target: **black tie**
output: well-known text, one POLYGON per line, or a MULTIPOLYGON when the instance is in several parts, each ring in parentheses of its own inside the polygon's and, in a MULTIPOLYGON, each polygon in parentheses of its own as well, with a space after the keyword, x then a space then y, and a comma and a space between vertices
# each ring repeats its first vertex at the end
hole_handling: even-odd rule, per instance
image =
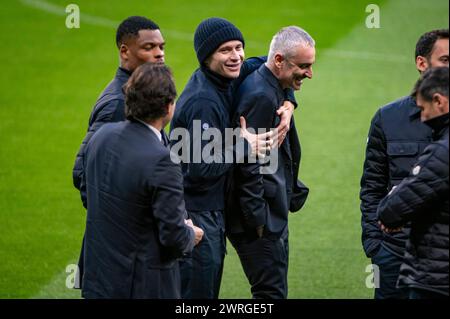
POLYGON ((165 132, 163 131, 161 131, 161 143, 166 147, 170 146, 169 145, 169 141, 165 132))

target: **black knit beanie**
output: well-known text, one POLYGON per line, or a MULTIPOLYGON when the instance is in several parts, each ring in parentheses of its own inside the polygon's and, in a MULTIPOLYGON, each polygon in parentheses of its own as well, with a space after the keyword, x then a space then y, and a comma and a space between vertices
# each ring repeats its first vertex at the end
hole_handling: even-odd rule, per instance
POLYGON ((237 40, 241 41, 245 47, 245 44, 243 36, 239 29, 227 20, 220 18, 209 18, 200 23, 195 32, 194 41, 194 45, 199 63, 201 64, 222 44, 228 41, 237 40))

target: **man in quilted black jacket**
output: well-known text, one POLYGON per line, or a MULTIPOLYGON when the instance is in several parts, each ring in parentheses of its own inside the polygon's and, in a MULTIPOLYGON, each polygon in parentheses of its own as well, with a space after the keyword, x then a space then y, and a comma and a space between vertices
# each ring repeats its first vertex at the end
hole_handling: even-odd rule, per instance
POLYGON ((412 95, 417 98, 417 104, 421 110, 421 120, 433 129, 433 141, 420 156, 409 176, 390 192, 388 196, 382 200, 378 208, 381 229, 387 233, 394 233, 400 227, 411 221, 411 227, 410 236, 407 242, 404 262, 401 266, 397 287, 407 287, 410 299, 439 298, 448 298, 449 294, 449 150, 449 70, 445 67, 428 70, 417 83, 412 95))
MULTIPOLYGON (((379 286, 375 290, 375 299, 393 298, 400 299, 407 299, 407 292, 396 287, 400 266, 402 264, 406 241, 408 237, 409 227, 405 226, 401 232, 387 234, 382 232, 377 222, 377 208, 380 202, 394 186, 398 185, 408 174, 419 156, 432 139, 431 129, 420 121, 420 110, 411 96, 406 96, 379 109, 372 120, 367 143, 366 155, 361 183, 362 243, 366 254, 379 269, 379 286)), ((416 45, 416 68, 421 73, 425 71, 430 67, 448 66, 449 52, 449 33, 448 29, 431 31, 421 36, 416 45)))

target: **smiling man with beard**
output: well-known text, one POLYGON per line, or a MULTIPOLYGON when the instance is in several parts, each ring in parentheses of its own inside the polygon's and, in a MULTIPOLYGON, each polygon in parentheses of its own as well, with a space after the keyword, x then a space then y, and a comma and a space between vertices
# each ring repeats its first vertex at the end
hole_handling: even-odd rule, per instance
MULTIPOLYGON (((227 212, 227 234, 237 251, 246 275, 251 285, 252 296, 256 299, 266 299, 287 298, 288 246, 288 213, 300 210, 306 200, 309 189, 298 180, 301 153, 299 140, 293 118, 290 129, 279 149, 273 149, 272 152, 278 152, 278 164, 275 174, 262 174, 260 162, 239 164, 235 169, 233 178, 234 198, 230 203, 236 203, 235 207, 230 207, 227 212)), ((236 99, 237 111, 234 122, 236 124, 241 116, 245 117, 250 128, 269 130, 278 126, 277 112, 285 89, 299 90, 305 78, 311 79, 313 75, 312 66, 315 62, 315 42, 308 33, 295 25, 281 29, 274 37, 271 44, 267 63, 246 78, 238 90, 236 99)))

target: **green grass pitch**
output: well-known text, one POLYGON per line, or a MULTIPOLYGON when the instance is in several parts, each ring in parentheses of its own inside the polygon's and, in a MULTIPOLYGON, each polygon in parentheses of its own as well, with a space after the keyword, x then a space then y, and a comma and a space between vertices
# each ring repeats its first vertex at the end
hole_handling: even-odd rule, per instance
MULTIPOLYGON (((413 57, 415 42, 421 34, 432 29, 448 27, 448 0, 363 0, 341 1, 334 0, 182 1, 76 1, 81 11, 81 29, 66 29, 64 8, 70 2, 59 0, 11 0, 4 3, 0 12, 1 61, 0 86, 0 298, 79 298, 81 293, 65 288, 66 266, 75 262, 78 257, 85 221, 85 212, 71 180, 71 171, 75 156, 87 128, 88 117, 98 95, 113 76, 118 63, 118 55, 114 41, 116 24, 129 15, 145 15, 155 20, 160 26, 167 42, 166 61, 175 73, 177 88, 180 93, 197 65, 192 40, 196 25, 204 18, 218 16, 229 19, 241 29, 247 41, 246 57, 267 54, 270 38, 283 26, 298 25, 306 29, 317 41, 317 60, 312 81, 306 81, 297 97, 300 105, 296 112, 296 121, 302 144, 301 178, 311 189, 309 200, 302 211, 290 216, 290 253, 289 298, 372 298, 373 291, 365 287, 367 259, 362 250, 360 240, 359 181, 361 173, 367 132, 371 117, 379 106, 409 93, 417 77, 413 57), (366 29, 366 6, 371 3, 379 4, 381 11, 380 29, 366 29)), ((234 249, 229 244, 220 298, 251 298, 249 287, 234 249)))

